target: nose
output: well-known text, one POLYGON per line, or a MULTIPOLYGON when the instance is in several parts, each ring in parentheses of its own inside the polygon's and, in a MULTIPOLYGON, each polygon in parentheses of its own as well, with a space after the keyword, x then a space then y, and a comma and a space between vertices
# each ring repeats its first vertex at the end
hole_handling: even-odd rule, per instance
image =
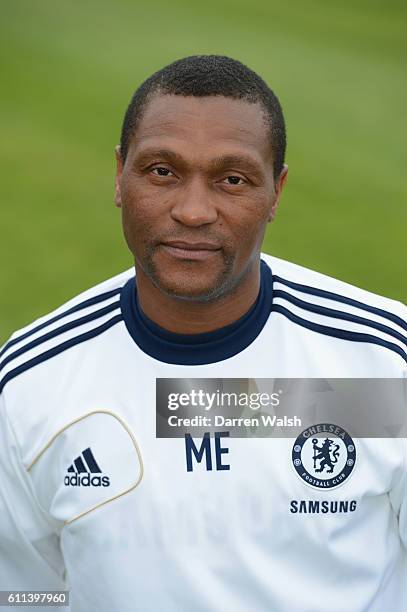
POLYGON ((203 180, 199 177, 194 177, 183 188, 179 190, 176 196, 176 200, 171 210, 171 217, 175 220, 187 226, 194 227, 214 223, 218 217, 218 212, 212 201, 210 190, 203 180))

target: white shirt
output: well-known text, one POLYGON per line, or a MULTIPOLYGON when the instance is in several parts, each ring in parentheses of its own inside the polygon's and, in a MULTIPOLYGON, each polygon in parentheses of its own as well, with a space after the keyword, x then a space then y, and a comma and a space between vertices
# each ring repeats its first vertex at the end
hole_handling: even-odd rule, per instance
POLYGON ((351 475, 340 486, 322 491, 301 479, 292 467, 293 439, 221 439, 229 469, 207 469, 204 459, 188 472, 185 440, 156 438, 155 387, 157 378, 399 378, 406 375, 406 308, 401 304, 274 257, 262 255, 262 289, 257 303, 246 317, 230 328, 190 339, 157 329, 136 308, 134 270, 127 271, 79 295, 60 308, 14 334, 2 350, 0 364, 0 590, 53 590, 70 588, 71 612, 151 611, 280 612, 378 612, 407 610, 407 447, 405 439, 356 439, 357 461, 351 475))

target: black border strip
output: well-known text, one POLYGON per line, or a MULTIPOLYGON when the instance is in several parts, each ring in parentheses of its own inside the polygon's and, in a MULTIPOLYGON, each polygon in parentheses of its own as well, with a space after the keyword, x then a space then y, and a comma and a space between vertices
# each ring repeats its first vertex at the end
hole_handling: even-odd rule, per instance
POLYGON ((20 374, 45 361, 78 344, 86 341, 99 335, 117 323, 123 320, 122 314, 117 315, 100 326, 93 329, 85 333, 70 339, 59 345, 41 354, 10 371, 6 374, 0 382, 0 393, 1 393, 6 383, 20 374))
POLYGON ((377 307, 372 306, 351 298, 346 297, 336 293, 287 280, 274 274, 274 282, 278 282, 298 291, 348 304, 383 317, 395 323, 407 331, 407 322, 400 317, 394 314, 377 307))
POLYGON ((298 324, 303 327, 322 334, 346 340, 375 344, 386 348, 396 353, 403 358, 407 364, 407 355, 402 348, 395 344, 369 334, 364 334, 356 332, 352 332, 348 331, 321 325, 308 321, 296 315, 281 305, 273 304, 272 308, 272 312, 276 312, 285 316, 290 320, 298 324))
POLYGON ((98 295, 88 299, 49 319, 19 336, 8 341, 4 346, 0 352, 0 357, 12 346, 34 334, 50 324, 63 318, 68 315, 90 306, 94 305, 113 297, 121 292, 122 286, 115 289, 98 295))
POLYGON ((319 305, 306 302, 282 290, 278 290, 274 289, 274 295, 275 299, 279 297, 286 300, 299 307, 312 312, 333 318, 340 319, 368 326, 383 332, 396 338, 407 346, 407 337, 388 326, 366 318, 357 316, 346 312, 340 311, 319 305))

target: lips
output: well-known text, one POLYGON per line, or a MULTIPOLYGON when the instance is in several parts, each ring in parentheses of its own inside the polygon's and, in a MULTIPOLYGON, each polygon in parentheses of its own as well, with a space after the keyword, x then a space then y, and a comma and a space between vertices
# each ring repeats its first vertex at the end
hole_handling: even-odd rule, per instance
POLYGON ((164 245, 185 250, 199 251, 200 250, 208 250, 213 251, 221 249, 218 245, 211 243, 204 242, 200 242, 192 243, 194 242, 174 241, 163 243, 164 245))
POLYGON ((221 248, 217 244, 206 242, 196 242, 174 241, 170 241, 162 244, 163 251, 169 255, 178 259, 200 261, 208 259, 216 255, 221 248))

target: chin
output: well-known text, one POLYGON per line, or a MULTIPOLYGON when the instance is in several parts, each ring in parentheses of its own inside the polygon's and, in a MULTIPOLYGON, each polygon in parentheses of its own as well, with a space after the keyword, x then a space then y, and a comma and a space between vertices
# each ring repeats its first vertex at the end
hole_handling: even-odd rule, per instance
POLYGON ((194 302, 209 302, 218 299, 225 293, 225 288, 223 283, 204 284, 200 283, 195 285, 190 282, 168 282, 168 279, 155 279, 155 283, 156 287, 166 294, 176 299, 194 302))
POLYGON ((210 302, 218 299, 230 291, 234 286, 234 276, 232 272, 232 261, 227 261, 225 266, 221 268, 205 265, 192 265, 186 264, 173 266, 165 265, 152 257, 147 257, 140 266, 144 274, 156 288, 165 294, 175 299, 194 302, 210 302))

